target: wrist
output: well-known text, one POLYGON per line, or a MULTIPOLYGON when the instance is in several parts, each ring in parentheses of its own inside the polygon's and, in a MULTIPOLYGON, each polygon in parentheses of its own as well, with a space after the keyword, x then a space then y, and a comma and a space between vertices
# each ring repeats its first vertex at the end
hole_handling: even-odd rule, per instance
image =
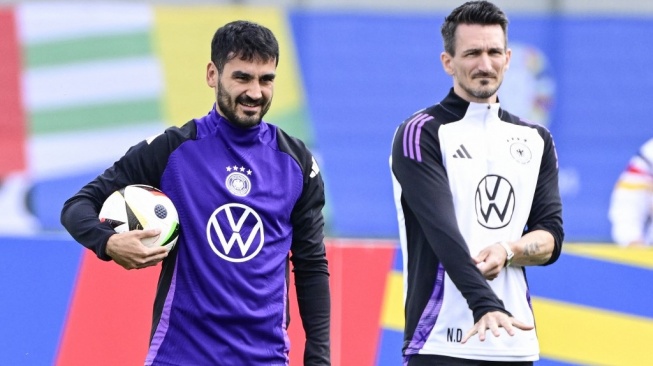
POLYGON ((508 242, 504 241, 500 241, 499 244, 505 249, 506 253, 506 259, 503 267, 507 267, 511 265, 514 257, 514 253, 511 248, 508 242))

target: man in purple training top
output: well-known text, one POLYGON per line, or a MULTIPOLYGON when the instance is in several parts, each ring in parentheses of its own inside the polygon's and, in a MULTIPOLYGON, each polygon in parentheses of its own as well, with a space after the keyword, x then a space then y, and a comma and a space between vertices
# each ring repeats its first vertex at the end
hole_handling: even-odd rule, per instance
POLYGON ((162 134, 134 146, 112 166, 67 201, 62 210, 61 221, 74 238, 103 260, 112 260, 126 269, 144 268, 164 261, 155 300, 150 345, 145 365, 287 365, 289 361, 288 316, 288 280, 289 260, 293 263, 299 308, 306 335, 304 361, 305 365, 330 365, 330 296, 323 230, 324 186, 315 159, 303 143, 261 119, 270 108, 279 56, 278 42, 268 28, 246 21, 235 21, 218 29, 211 43, 211 62, 207 64, 206 79, 215 92, 216 103, 207 116, 192 120, 181 127, 170 127, 162 134), (113 191, 131 184, 147 184, 161 189, 174 203, 179 213, 181 233, 175 248, 168 252, 162 248, 147 248, 139 240, 159 234, 155 229, 116 234, 110 226, 99 221, 97 215, 104 201, 113 191))

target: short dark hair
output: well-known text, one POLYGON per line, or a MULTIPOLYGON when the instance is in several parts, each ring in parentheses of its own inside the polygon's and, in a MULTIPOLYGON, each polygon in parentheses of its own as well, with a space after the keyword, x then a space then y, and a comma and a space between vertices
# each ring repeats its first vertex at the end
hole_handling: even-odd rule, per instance
POLYGON ((508 19, 504 12, 494 4, 487 1, 469 1, 456 8, 446 17, 441 29, 444 46, 446 52, 453 56, 455 55, 455 33, 459 24, 466 24, 470 25, 474 24, 487 25, 500 25, 503 30, 507 47, 507 37, 508 19))
POLYGON ((238 57, 242 60, 251 61, 258 59, 264 62, 274 59, 277 66, 279 61, 279 48, 278 43, 273 33, 267 28, 258 24, 247 21, 239 20, 228 23, 216 30, 211 43, 211 61, 216 65, 218 72, 222 72, 226 63, 234 58, 238 57))

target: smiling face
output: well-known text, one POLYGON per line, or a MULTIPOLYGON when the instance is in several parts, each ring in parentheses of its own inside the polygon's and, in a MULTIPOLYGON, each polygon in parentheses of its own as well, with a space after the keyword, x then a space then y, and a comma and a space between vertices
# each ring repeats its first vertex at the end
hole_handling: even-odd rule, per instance
POLYGON ((207 66, 207 84, 216 90, 217 112, 233 124, 239 127, 246 128, 252 127, 260 123, 263 117, 269 109, 272 101, 274 81, 276 73, 276 60, 272 59, 265 62, 257 58, 251 61, 246 61, 234 56, 225 65, 223 70, 220 74, 212 61, 207 66))
POLYGON ((465 100, 480 103, 494 103, 497 99, 496 94, 503 80, 504 74, 509 66, 511 51, 506 48, 506 37, 500 25, 459 24, 455 33, 455 56, 443 51, 441 55, 441 61, 446 72, 454 78, 454 92, 465 100))

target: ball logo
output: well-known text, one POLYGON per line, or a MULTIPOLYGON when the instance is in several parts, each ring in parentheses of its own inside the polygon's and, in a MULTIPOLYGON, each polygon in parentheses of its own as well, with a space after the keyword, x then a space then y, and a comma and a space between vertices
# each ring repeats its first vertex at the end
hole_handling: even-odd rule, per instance
POLYGON ((233 194, 240 197, 246 196, 250 191, 251 187, 251 183, 249 179, 246 175, 239 172, 233 172, 227 176, 225 183, 228 190, 233 194))
POLYGON ((154 212, 157 218, 158 217, 160 219, 165 219, 167 216, 167 210, 164 205, 160 204, 157 204, 154 208, 154 212))
POLYGON ((476 190, 476 209, 477 221, 484 227, 491 229, 497 229, 505 227, 510 223, 515 207, 515 195, 513 187, 507 179, 497 175, 486 175, 479 183, 476 190))
POLYGON ((245 262, 255 257, 262 249, 264 242, 264 229, 262 221, 259 215, 251 208, 241 204, 231 203, 222 206, 215 210, 208 221, 206 231, 208 241, 213 251, 220 257, 231 262, 245 262), (234 244, 237 244, 238 248, 234 248, 234 244))

